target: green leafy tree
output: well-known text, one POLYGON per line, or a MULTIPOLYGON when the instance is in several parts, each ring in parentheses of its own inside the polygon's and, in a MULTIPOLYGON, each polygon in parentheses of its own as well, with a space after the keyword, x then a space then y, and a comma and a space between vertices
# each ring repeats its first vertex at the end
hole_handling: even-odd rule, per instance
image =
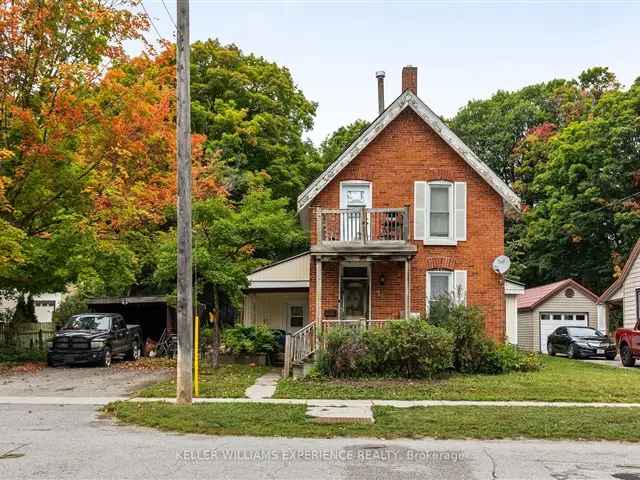
POLYGON ((250 174, 265 172, 269 175, 268 185, 273 191, 275 197, 289 197, 293 206, 296 197, 306 185, 317 160, 312 145, 303 140, 303 134, 311 128, 317 105, 306 98, 300 89, 296 86, 288 69, 251 54, 245 54, 235 45, 223 46, 216 39, 192 44, 191 65, 192 129, 207 136, 206 148, 218 153, 223 163, 227 166, 230 191, 234 199, 239 199, 250 187, 250 174))
POLYGON ((351 123, 338 129, 328 136, 321 142, 319 150, 321 171, 319 173, 331 164, 369 125, 369 122, 359 119, 351 123))
POLYGON ((640 185, 640 82, 636 81, 628 91, 616 90, 605 92, 595 104, 587 119, 572 122, 548 140, 540 166, 527 188, 535 202, 525 214, 520 247, 526 254, 526 264, 523 269, 524 279, 531 283, 542 283, 568 277, 577 278, 596 291, 601 291, 609 285, 616 271, 640 235, 640 214, 638 194, 640 185))

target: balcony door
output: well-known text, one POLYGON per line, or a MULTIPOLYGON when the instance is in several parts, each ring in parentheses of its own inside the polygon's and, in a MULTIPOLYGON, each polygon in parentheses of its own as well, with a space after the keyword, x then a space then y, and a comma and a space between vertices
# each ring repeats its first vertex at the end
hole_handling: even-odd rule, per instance
POLYGON ((363 208, 372 208, 371 193, 371 184, 368 182, 341 182, 341 189, 340 203, 341 215, 341 241, 360 241, 362 237, 361 227, 362 223, 361 213, 363 208))

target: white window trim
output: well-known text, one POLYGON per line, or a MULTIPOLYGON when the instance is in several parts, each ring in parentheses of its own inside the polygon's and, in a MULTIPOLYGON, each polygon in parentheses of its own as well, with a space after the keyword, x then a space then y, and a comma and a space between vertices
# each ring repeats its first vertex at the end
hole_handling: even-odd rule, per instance
POLYGON ((305 327, 307 324, 307 316, 306 307, 304 303, 300 302, 296 303, 295 302, 291 303, 287 303, 287 327, 285 330, 293 332, 305 327), (292 326, 291 321, 292 317, 291 312, 292 307, 302 307, 302 326, 298 327, 299 326, 292 326))
POLYGON ((430 295, 430 287, 431 283, 430 278, 432 274, 448 274, 448 286, 449 294, 453 293, 454 287, 454 270, 428 270, 426 273, 426 290, 425 294, 426 302, 426 312, 429 312, 431 298, 430 295))
POLYGON ((457 245, 457 242, 455 238, 455 226, 454 185, 452 182, 444 181, 433 181, 431 182, 427 182, 426 189, 426 198, 425 219, 426 233, 424 243, 426 245, 457 245), (431 237, 431 227, 430 216, 431 204, 430 206, 431 190, 431 186, 444 186, 448 187, 448 191, 449 197, 448 201, 449 207, 449 235, 447 238, 439 237, 431 237))
POLYGON ((339 200, 340 204, 339 209, 345 209, 346 207, 345 198, 343 194, 345 186, 346 188, 351 186, 355 187, 360 186, 368 186, 368 197, 366 203, 369 206, 366 208, 373 208, 372 199, 373 191, 372 193, 373 187, 372 182, 364 180, 349 180, 345 181, 340 181, 340 198, 339 200))

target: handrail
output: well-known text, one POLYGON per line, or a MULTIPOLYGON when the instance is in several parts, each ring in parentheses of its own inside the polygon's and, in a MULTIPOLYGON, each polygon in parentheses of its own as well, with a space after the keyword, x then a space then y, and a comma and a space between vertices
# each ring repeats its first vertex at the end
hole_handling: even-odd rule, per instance
POLYGON ((315 352, 317 347, 317 333, 316 322, 311 322, 296 332, 287 335, 285 343, 285 357, 284 376, 287 377, 292 365, 303 361, 315 352))

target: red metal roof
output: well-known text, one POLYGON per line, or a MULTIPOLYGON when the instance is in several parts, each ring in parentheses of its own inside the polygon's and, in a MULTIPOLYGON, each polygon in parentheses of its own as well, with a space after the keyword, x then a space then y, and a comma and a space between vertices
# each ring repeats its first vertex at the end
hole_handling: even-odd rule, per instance
POLYGON ((525 289, 524 293, 518 297, 518 310, 531 310, 549 298, 565 288, 570 286, 580 291, 592 299, 595 303, 598 298, 594 293, 571 279, 567 279, 530 289, 525 289))

